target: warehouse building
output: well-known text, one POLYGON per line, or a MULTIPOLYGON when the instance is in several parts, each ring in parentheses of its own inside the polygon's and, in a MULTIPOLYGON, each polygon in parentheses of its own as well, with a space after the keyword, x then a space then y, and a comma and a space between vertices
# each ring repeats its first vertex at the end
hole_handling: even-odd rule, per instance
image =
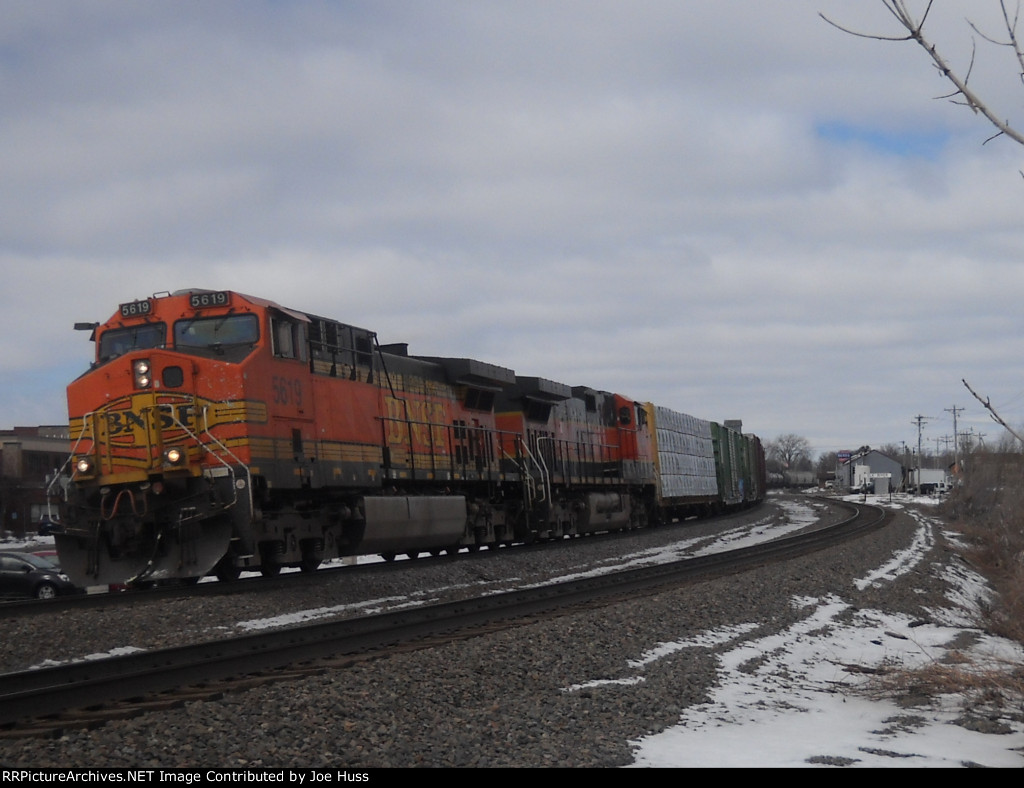
POLYGON ((68 426, 41 426, 37 427, 21 427, 0 431, 0 530, 3 534, 19 538, 36 533, 42 520, 47 513, 46 489, 49 481, 68 459, 70 446, 68 426))
POLYGON ((855 452, 840 452, 836 473, 835 487, 840 490, 851 490, 872 492, 883 494, 898 491, 904 486, 904 468, 898 461, 878 451, 865 447, 855 452))

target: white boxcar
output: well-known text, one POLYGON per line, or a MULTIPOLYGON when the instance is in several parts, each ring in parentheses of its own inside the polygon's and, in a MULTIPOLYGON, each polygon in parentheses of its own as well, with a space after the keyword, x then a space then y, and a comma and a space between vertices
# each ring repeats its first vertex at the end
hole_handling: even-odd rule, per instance
POLYGON ((660 406, 653 406, 656 445, 658 494, 662 500, 715 497, 718 491, 711 427, 710 422, 660 406))

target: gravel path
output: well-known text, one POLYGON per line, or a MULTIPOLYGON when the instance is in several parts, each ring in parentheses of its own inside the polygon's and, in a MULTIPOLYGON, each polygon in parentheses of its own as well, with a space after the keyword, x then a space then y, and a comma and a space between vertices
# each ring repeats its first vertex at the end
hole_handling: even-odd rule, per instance
MULTIPOLYGON (((900 512, 889 527, 851 543, 735 577, 717 579, 450 645, 363 663, 349 669, 230 695, 218 702, 199 702, 51 740, 0 740, 0 761, 7 767, 280 767, 537 766, 612 767, 632 762, 629 741, 675 724, 683 708, 706 701, 717 677, 713 648, 687 648, 646 668, 644 683, 587 689, 588 681, 626 679, 633 672, 628 663, 656 645, 712 629, 759 622, 746 636, 756 638, 789 625, 802 615, 791 603, 792 596, 840 595, 852 604, 926 617, 926 609, 945 605, 939 567, 954 557, 940 537, 930 552, 929 562, 878 590, 858 591, 852 582, 910 545, 917 523, 900 512)), ((151 648, 239 633, 238 623, 302 609, 352 610, 363 600, 416 595, 429 602, 580 570, 681 538, 680 529, 658 529, 617 543, 580 541, 561 549, 520 557, 511 551, 496 561, 419 562, 404 572, 339 579, 300 594, 258 594, 162 603, 156 612, 149 604, 126 610, 86 611, 51 617, 44 630, 27 617, 10 621, 2 662, 4 671, 124 646, 151 648)), ((776 498, 745 520, 762 524, 791 515, 779 502, 776 498)), ((734 522, 686 527, 686 538, 740 525, 734 522)))

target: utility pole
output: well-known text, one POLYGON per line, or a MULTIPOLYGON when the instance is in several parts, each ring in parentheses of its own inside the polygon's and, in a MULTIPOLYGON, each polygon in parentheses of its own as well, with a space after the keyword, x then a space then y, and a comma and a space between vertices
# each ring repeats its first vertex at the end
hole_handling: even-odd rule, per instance
POLYGON ((918 432, 917 471, 917 476, 916 483, 917 493, 920 494, 921 480, 922 444, 922 434, 923 423, 930 418, 918 414, 911 423, 916 424, 918 432))
POLYGON ((958 414, 965 409, 962 407, 958 407, 954 405, 950 408, 945 410, 952 413, 953 419, 953 424, 954 466, 959 474, 959 457, 958 448, 959 438, 957 424, 958 414))

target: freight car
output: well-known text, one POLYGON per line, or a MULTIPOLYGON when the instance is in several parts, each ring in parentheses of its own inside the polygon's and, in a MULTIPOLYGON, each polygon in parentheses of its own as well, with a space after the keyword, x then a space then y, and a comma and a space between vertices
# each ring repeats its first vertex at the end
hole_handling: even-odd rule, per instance
POLYGON ((67 387, 72 452, 51 490, 62 511, 63 531, 55 536, 63 569, 80 585, 192 581, 211 573, 224 581, 252 569, 271 577, 287 566, 312 571, 326 558, 367 554, 412 556, 630 528, 752 505, 765 496, 764 457, 760 441, 729 422, 719 425, 613 393, 515 374, 511 369, 470 359, 411 356, 405 344, 380 345, 376 333, 232 291, 187 290, 124 303, 106 323, 90 325, 97 350, 91 368, 67 387))

